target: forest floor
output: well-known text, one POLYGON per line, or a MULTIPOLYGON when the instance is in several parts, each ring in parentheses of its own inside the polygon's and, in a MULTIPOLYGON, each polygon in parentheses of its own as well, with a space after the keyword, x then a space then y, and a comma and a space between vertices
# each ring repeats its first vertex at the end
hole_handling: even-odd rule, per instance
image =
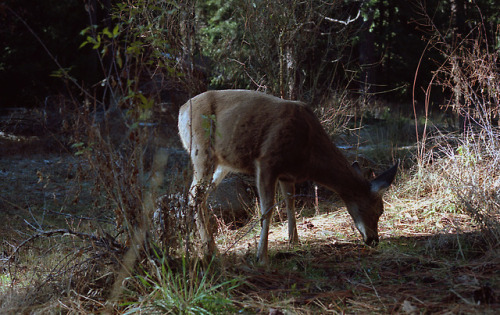
MULTIPOLYGON (((470 217, 456 210, 451 200, 435 200, 435 195, 409 194, 404 179, 399 179, 386 195, 385 212, 379 223, 380 245, 374 249, 364 246, 344 207, 339 204, 321 203, 319 215, 312 215, 313 209, 299 209, 298 229, 300 244, 292 247, 287 243, 287 227, 285 222, 275 222, 270 233, 270 266, 265 269, 254 264, 259 228, 258 224, 248 233, 251 223, 237 230, 223 229, 217 240, 220 256, 221 273, 227 278, 239 278, 241 284, 230 294, 234 311, 243 314, 391 313, 412 314, 426 313, 439 314, 497 314, 500 310, 500 256, 498 244, 487 244, 481 236, 481 230, 470 217)), ((92 187, 87 178, 75 180, 80 162, 69 153, 42 153, 32 152, 0 156, 0 236, 2 240, 0 255, 0 313, 68 312, 72 313, 101 312, 106 309, 106 288, 88 287, 86 296, 71 289, 62 289, 70 283, 51 283, 57 280, 37 276, 32 270, 47 269, 52 275, 61 274, 70 254, 75 255, 71 240, 62 241, 65 236, 36 240, 24 245, 25 240, 40 232, 61 229, 68 229, 97 234, 113 225, 112 211, 97 207, 89 192, 92 187), (24 290, 35 283, 42 289, 41 281, 45 285, 50 284, 55 288, 39 299, 41 304, 22 308, 24 290), (74 304, 67 302, 70 295, 74 304)), ((114 312, 119 313, 121 308, 115 305, 114 312)))

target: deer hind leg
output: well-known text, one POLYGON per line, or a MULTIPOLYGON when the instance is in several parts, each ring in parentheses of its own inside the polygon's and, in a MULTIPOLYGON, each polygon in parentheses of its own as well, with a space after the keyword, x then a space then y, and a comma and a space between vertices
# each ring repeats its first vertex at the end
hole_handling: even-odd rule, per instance
POLYGON ((192 156, 193 166, 193 179, 189 193, 189 204, 194 210, 195 220, 202 244, 202 250, 205 255, 210 256, 216 252, 213 227, 211 225, 207 207, 207 199, 208 193, 211 187, 212 178, 214 174, 214 167, 213 162, 206 158, 203 158, 199 156, 192 156))
POLYGON ((296 224, 295 209, 295 183, 283 181, 279 181, 281 191, 285 199, 286 209, 287 210, 288 226, 289 241, 292 245, 298 243, 298 236, 296 224))
POLYGON ((272 171, 261 167, 257 161, 256 166, 256 175, 257 187, 260 201, 261 221, 261 225, 262 227, 257 252, 257 259, 259 264, 264 265, 268 265, 268 234, 274 207, 274 201, 277 177, 273 175, 272 171))

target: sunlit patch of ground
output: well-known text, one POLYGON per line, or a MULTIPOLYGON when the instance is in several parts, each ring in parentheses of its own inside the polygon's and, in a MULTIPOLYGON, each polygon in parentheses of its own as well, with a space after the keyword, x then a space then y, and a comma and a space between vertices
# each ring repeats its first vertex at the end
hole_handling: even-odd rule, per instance
MULTIPOLYGON (((343 204, 321 204, 322 213, 316 216, 300 216, 297 221, 299 245, 289 246, 286 221, 274 223, 269 236, 270 266, 265 268, 255 265, 255 256, 260 230, 260 222, 254 221, 235 231, 222 226, 217 239, 223 274, 230 278, 241 277, 242 283, 232 297, 241 313, 309 314, 326 313, 495 313, 499 310, 500 274, 500 256, 498 245, 485 244, 478 227, 468 216, 456 211, 451 200, 437 199, 431 195, 426 198, 413 198, 400 193, 397 186, 387 193, 385 212, 379 223, 380 245, 375 248, 365 247, 343 204)), ((73 225, 82 227, 88 218, 106 218, 107 213, 99 213, 89 195, 73 200, 80 188, 74 181, 76 163, 73 156, 55 155, 6 156, 0 159, 1 206, 0 219, 7 224, 0 225, 0 235, 3 241, 0 258, 4 259, 13 247, 28 236, 24 232, 31 231, 39 224, 45 228, 73 225)), ((11 265, 18 269, 13 273, 4 266, 0 276, 0 284, 4 287, 17 283, 18 288, 31 281, 28 270, 34 269, 30 262, 42 266, 42 259, 51 259, 54 266, 62 266, 57 260, 70 259, 76 262, 80 254, 72 251, 74 238, 66 236, 28 246, 21 260, 11 265), (28 256, 41 253, 48 256, 28 256), (55 248, 57 255, 48 253, 55 248), (16 275, 19 279, 12 279, 10 275, 16 275)), ((81 181, 82 191, 89 191, 88 183, 81 181)), ((96 285, 90 292, 100 292, 96 285)), ((101 305, 96 300, 94 307, 101 305)))
POLYGON ((362 244, 361 238, 345 209, 341 208, 327 214, 297 219, 300 245, 292 246, 288 244, 287 223, 275 223, 269 235, 271 265, 268 269, 255 266, 255 256, 258 239, 258 226, 235 245, 226 239, 222 251, 232 244, 226 257, 232 273, 247 279, 241 294, 246 298, 246 307, 263 311, 272 309, 284 312, 311 314, 318 312, 390 313, 394 312, 407 313, 495 313, 500 307, 498 296, 500 288, 500 256, 497 248, 488 250, 476 226, 467 215, 454 213, 441 213, 428 211, 430 206, 425 200, 409 203, 401 199, 387 205, 379 226, 381 241, 377 248, 369 248, 362 244))

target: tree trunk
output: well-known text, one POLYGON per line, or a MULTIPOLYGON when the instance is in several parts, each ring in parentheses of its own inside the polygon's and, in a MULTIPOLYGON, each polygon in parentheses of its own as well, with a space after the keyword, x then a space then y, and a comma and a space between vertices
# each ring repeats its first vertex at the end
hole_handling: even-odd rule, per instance
POLYGON ((359 52, 359 61, 361 69, 360 83, 361 87, 361 93, 364 94, 374 92, 373 84, 376 84, 375 63, 375 57, 374 34, 370 31, 374 18, 374 10, 371 6, 366 6, 361 8, 365 13, 366 18, 361 26, 362 32, 360 37, 359 52))

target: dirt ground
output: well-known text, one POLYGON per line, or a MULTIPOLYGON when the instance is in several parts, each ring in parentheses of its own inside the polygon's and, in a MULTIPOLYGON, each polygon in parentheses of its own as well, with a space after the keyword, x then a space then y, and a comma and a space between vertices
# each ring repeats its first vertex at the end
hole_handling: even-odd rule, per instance
POLYGON ((4 240, 34 229, 34 228, 47 229, 60 227, 66 225, 71 221, 91 221, 114 222, 109 214, 101 213, 93 207, 90 192, 90 185, 84 181, 76 181, 77 167, 82 164, 73 155, 62 153, 41 154, 4 156, 0 158, 0 182, 2 193, 0 197, 0 220, 4 223, 0 229, 0 234, 4 240))
MULTIPOLYGON (((321 215, 310 217, 301 217, 298 222, 300 245, 291 248, 286 241, 286 223, 275 223, 270 235, 271 268, 265 269, 255 266, 254 262, 258 233, 251 233, 233 245, 236 238, 250 226, 244 226, 240 231, 228 230, 218 240, 218 245, 228 273, 245 279, 234 298, 243 314, 262 313, 274 314, 355 313, 447 314, 496 314, 500 309, 500 258, 498 245, 485 244, 478 229, 466 215, 450 213, 423 216, 419 210, 402 211, 405 205, 388 203, 380 224, 381 243, 375 250, 362 245, 346 211, 337 205, 325 204, 321 215)), ((0 156, 0 236, 2 240, 2 258, 37 229, 51 229, 69 227, 90 228, 94 225, 113 223, 112 215, 96 205, 90 194, 91 186, 86 180, 76 180, 77 168, 83 164, 70 153, 39 153, 34 152, 0 156)))

